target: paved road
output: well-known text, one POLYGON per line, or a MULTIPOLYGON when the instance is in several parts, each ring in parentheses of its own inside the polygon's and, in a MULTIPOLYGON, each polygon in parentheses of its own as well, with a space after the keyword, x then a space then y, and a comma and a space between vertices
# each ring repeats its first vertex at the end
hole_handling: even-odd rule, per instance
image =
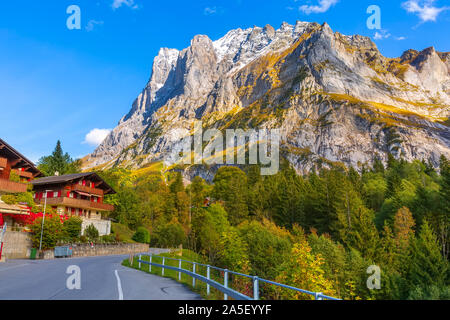
POLYGON ((96 257, 48 260, 11 260, 6 263, 0 263, 0 300, 117 300, 121 299, 128 300, 197 300, 202 298, 182 285, 173 280, 156 276, 121 266, 121 262, 128 256, 109 256, 105 257, 96 257), (70 274, 66 274, 66 269, 72 265, 80 266, 81 273, 81 290, 68 290, 65 283, 70 274))

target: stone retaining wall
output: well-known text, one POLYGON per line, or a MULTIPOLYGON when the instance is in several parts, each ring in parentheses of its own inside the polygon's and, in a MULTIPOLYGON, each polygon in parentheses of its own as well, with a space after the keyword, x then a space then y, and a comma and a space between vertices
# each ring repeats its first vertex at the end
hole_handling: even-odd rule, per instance
POLYGON ((82 244, 72 245, 73 257, 101 256, 113 255, 132 254, 147 252, 149 251, 149 245, 145 244, 135 243, 130 244, 126 243, 120 243, 118 244, 94 244, 92 248, 89 244, 82 244))
MULTIPOLYGON (((149 252, 149 245, 137 243, 112 243, 110 244, 94 244, 91 248, 91 244, 74 244, 70 245, 73 250, 73 257, 103 256, 112 255, 125 255, 149 252)), ((5 231, 4 244, 2 256, 2 262, 9 259, 29 259, 32 246, 30 233, 21 232, 5 231)), ((54 250, 47 250, 42 252, 38 256, 39 259, 54 259, 54 250)))
POLYGON ((30 257, 30 254, 32 245, 31 238, 29 233, 12 231, 6 231, 3 239, 4 243, 2 257, 8 259, 25 259, 30 257))

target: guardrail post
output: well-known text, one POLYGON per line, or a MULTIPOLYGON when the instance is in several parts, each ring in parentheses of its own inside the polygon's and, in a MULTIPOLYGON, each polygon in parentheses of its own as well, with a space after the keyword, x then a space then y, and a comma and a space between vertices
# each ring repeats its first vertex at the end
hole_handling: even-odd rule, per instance
MULTIPOLYGON (((164 267, 165 263, 165 257, 163 257, 162 264, 164 267)), ((162 268, 162 276, 164 276, 164 270, 165 270, 163 266, 162 268)))
MULTIPOLYGON (((227 288, 228 288, 228 270, 226 270, 228 269, 224 270, 224 287, 227 288)), ((228 300, 228 295, 226 294, 224 294, 224 300, 228 300)))
MULTIPOLYGON (((182 262, 180 258, 179 261, 179 269, 182 269, 182 262)), ((181 280, 181 272, 182 271, 178 272, 178 278, 180 282, 181 280)))
POLYGON ((139 270, 141 270, 141 260, 142 256, 140 254, 139 256, 139 270))
POLYGON ((320 292, 316 292, 315 295, 315 300, 323 300, 322 296, 321 298, 322 293, 320 292))
MULTIPOLYGON (((210 267, 208 264, 207 269, 207 279, 210 280, 210 267)), ((209 297, 210 293, 210 286, 208 282, 207 287, 207 294, 209 297)))
POLYGON ((254 300, 259 300, 259 281, 257 276, 254 276, 253 279, 253 290, 254 300))
MULTIPOLYGON (((197 278, 193 277, 192 284, 195 289, 196 282, 196 279, 197 278)), ((193 266, 193 272, 195 275, 196 271, 196 264, 194 261, 193 266)))
POLYGON ((150 254, 149 257, 149 262, 150 262, 149 267, 149 271, 151 274, 152 264, 151 266, 152 260, 152 254, 150 254))

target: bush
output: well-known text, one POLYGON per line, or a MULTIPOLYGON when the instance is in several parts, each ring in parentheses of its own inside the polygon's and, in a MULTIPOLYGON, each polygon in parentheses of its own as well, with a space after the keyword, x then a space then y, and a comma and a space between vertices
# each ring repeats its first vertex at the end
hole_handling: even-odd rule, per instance
POLYGON ((155 245, 166 248, 173 248, 177 247, 181 244, 185 245, 186 241, 186 236, 182 227, 178 222, 169 222, 171 223, 163 224, 159 225, 154 234, 155 245))
POLYGON ((116 236, 112 234, 108 235, 105 235, 100 238, 102 242, 107 243, 111 243, 116 242, 116 236))
POLYGON ((63 222, 63 229, 64 235, 67 241, 74 241, 78 240, 81 234, 82 226, 82 222, 81 218, 77 217, 72 217, 63 222))
POLYGON ((111 230, 112 228, 112 233, 113 233, 117 242, 133 243, 134 242, 132 238, 134 234, 132 230, 131 230, 125 225, 117 223, 112 223, 111 230))
POLYGON ((90 224, 85 230, 85 235, 90 241, 94 241, 98 239, 99 237, 99 233, 95 226, 92 224, 90 224))
POLYGON ((20 182, 20 177, 15 171, 11 171, 10 173, 9 180, 13 182, 20 182))
MULTIPOLYGON (((45 219, 44 223, 42 241, 42 250, 52 249, 56 246, 57 242, 62 239, 64 235, 62 226, 59 216, 51 217, 45 219)), ((35 222, 31 227, 32 233, 32 243, 34 248, 39 248, 40 244, 41 232, 42 218, 38 218, 35 222)))
POLYGON ((150 242, 150 232, 144 227, 139 227, 136 232, 133 236, 132 239, 137 242, 142 243, 149 244, 150 242))
POLYGON ((278 228, 274 225, 266 221, 262 223, 255 221, 250 222, 245 222, 238 227, 238 230, 242 239, 248 244, 248 251, 251 268, 251 272, 263 278, 270 279, 274 279, 278 274, 277 270, 279 266, 291 256, 291 250, 292 246, 287 234, 284 234, 283 230, 278 228))

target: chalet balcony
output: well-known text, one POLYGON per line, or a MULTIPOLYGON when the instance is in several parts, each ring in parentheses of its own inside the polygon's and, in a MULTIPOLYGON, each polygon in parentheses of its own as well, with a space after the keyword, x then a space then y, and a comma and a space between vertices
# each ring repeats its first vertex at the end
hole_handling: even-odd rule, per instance
MULTIPOLYGON (((58 197, 56 198, 47 198, 47 205, 52 206, 64 206, 74 208, 78 208, 90 210, 107 211, 113 211, 115 206, 108 204, 92 202, 89 200, 84 200, 67 197, 58 197)), ((41 199, 39 202, 40 204, 44 204, 45 199, 41 199)))
POLYGON ((0 156, 0 170, 6 168, 7 166, 7 159, 5 158, 1 158, 0 156))
POLYGON ((30 172, 13 169, 15 170, 13 170, 18 176, 23 177, 29 179, 31 179, 33 176, 34 175, 30 172))
POLYGON ((93 188, 90 187, 77 184, 72 186, 72 190, 74 191, 78 191, 87 193, 103 197, 104 193, 105 192, 101 189, 93 188))
POLYGON ((0 179, 0 192, 13 193, 22 193, 27 192, 27 184, 15 182, 8 180, 4 179, 0 179))

